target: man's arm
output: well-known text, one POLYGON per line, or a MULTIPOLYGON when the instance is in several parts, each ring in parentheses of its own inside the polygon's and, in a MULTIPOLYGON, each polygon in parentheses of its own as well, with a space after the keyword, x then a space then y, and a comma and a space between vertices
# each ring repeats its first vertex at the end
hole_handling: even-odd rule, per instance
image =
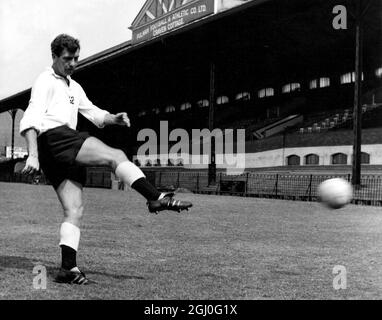
POLYGON ((115 115, 111 114, 106 114, 104 118, 104 125, 120 125, 125 126, 123 125, 130 127, 130 121, 127 115, 127 113, 119 113, 115 115))
POLYGON ((23 134, 26 140, 28 152, 28 156, 25 167, 22 171, 23 174, 32 174, 36 173, 40 169, 38 157, 37 136, 37 132, 35 129, 31 128, 31 129, 26 130, 23 134))

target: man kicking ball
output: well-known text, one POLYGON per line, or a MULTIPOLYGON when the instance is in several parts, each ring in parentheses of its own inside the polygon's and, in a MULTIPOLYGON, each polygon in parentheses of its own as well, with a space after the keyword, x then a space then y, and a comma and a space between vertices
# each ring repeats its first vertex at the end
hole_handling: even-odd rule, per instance
POLYGON ((84 132, 76 131, 78 111, 98 127, 102 128, 107 125, 114 125, 131 126, 126 113, 112 114, 95 106, 87 97, 82 87, 70 77, 75 70, 79 57, 80 45, 78 40, 68 35, 62 34, 55 38, 51 44, 51 49, 53 64, 37 78, 32 88, 31 99, 20 123, 20 133, 27 140, 28 156, 23 174, 33 174, 41 168, 53 186, 64 211, 64 219, 60 229, 60 242, 62 261, 61 269, 55 280, 61 283, 87 284, 88 280, 83 272, 77 267, 76 256, 80 239, 80 222, 83 211, 82 197, 84 184, 86 180, 85 165, 103 165, 111 167, 118 178, 129 185, 147 199, 148 211, 154 213, 164 210, 183 211, 193 206, 190 202, 175 200, 172 193, 161 193, 147 181, 143 172, 134 164, 130 162, 123 151, 108 146, 98 139, 84 132))

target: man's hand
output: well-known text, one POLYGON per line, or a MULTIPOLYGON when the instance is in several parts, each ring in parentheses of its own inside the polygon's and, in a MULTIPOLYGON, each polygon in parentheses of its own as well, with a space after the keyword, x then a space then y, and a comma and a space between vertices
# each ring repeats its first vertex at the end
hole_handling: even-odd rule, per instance
POLYGON ((119 113, 115 115, 114 122, 115 124, 120 125, 125 125, 129 127, 130 127, 130 120, 127 115, 127 113, 123 112, 124 113, 119 113))
POLYGON ((22 169, 22 174, 32 175, 38 172, 40 168, 39 163, 38 157, 34 155, 29 155, 27 159, 26 164, 23 170, 22 169))

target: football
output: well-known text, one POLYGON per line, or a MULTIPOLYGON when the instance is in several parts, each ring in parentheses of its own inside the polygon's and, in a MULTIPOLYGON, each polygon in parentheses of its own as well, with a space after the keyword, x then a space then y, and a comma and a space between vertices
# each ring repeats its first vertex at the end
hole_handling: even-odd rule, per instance
POLYGON ((353 197, 353 189, 351 184, 347 181, 341 178, 334 178, 323 181, 318 187, 318 194, 320 201, 329 207, 333 209, 338 209, 343 207, 351 201, 353 197))

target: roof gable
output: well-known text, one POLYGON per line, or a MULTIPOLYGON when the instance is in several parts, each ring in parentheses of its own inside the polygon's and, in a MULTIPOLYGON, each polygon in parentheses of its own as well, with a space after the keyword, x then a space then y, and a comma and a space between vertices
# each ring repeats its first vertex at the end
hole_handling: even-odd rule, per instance
POLYGON ((181 7, 187 5, 192 2, 198 2, 198 0, 147 0, 135 19, 132 24, 131 29, 135 29, 139 27, 143 26, 181 7))
POLYGON ((132 45, 136 44, 140 42, 146 41, 174 30, 182 27, 206 16, 214 13, 214 0, 148 0, 144 5, 130 27, 132 31, 132 45))

